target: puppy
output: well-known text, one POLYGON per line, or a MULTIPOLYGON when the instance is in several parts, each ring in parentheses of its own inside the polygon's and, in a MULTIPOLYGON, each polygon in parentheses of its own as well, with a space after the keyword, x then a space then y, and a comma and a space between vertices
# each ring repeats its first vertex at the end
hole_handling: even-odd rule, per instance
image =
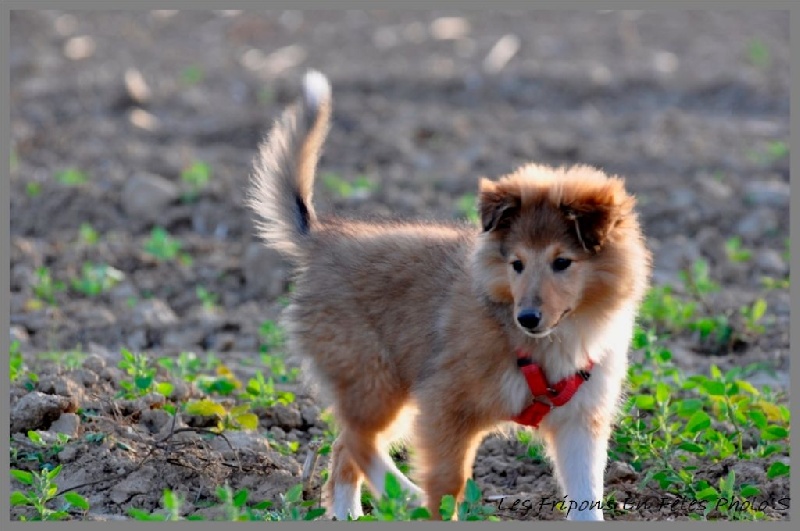
POLYGON ((480 180, 478 201, 481 227, 466 224, 356 220, 318 217, 312 203, 313 183, 321 148, 328 132, 332 106, 330 84, 322 74, 312 71, 305 76, 303 96, 278 119, 257 157, 248 197, 261 238, 296 264, 295 290, 283 318, 290 352, 303 359, 307 373, 331 405, 340 432, 333 446, 329 479, 324 490, 327 507, 336 519, 361 517, 360 489, 365 479, 378 496, 383 492, 387 472, 395 475, 409 495, 439 519, 442 495, 461 496, 482 437, 509 420, 535 428, 543 439, 563 493, 581 507, 568 514, 569 519, 601 520, 607 443, 620 400, 635 314, 649 282, 650 260, 634 209, 635 199, 625 191, 623 181, 587 166, 556 168, 530 164, 496 181, 480 180), (396 468, 386 449, 397 436, 408 436, 414 448, 414 466, 421 489, 396 468), (408 410, 413 414, 413 425, 402 424, 408 410))

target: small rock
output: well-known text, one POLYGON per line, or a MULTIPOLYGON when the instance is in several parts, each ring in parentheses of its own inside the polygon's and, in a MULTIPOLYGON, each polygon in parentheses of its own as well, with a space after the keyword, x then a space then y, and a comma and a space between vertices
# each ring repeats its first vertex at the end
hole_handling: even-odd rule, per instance
POLYGON ((67 396, 50 395, 35 391, 22 397, 13 408, 10 413, 10 422, 11 432, 26 432, 30 430, 45 429, 65 411, 69 412, 77 410, 77 404, 67 396))
POLYGON ((278 426, 284 429, 292 429, 301 427, 303 423, 300 412, 296 409, 285 405, 279 404, 259 412, 259 416, 263 415, 265 422, 267 426, 278 426))
POLYGON ((781 276, 787 274, 787 266, 780 253, 772 249, 767 249, 765 250, 756 252, 755 255, 756 262, 758 266, 765 274, 772 275, 777 275, 781 276))
POLYGON ((738 460, 733 464, 732 468, 738 481, 756 485, 763 485, 767 480, 764 465, 759 463, 746 460, 738 460))
POLYGON ((252 242, 246 249, 242 262, 242 266, 245 282, 251 295, 274 298, 284 293, 287 280, 292 266, 276 251, 259 242, 252 242))
POLYGON ((78 36, 68 39, 64 45, 63 52, 66 57, 73 60, 78 60, 90 57, 94 54, 96 47, 94 39, 91 36, 85 35, 83 36, 78 36))
POLYGON ((193 327, 188 329, 178 330, 173 330, 166 333, 163 340, 163 347, 185 349, 200 345, 205 337, 205 330, 199 327, 193 327))
POLYGON ((110 499, 115 503, 121 504, 126 502, 133 496, 137 494, 144 494, 149 493, 152 489, 154 481, 159 474, 155 468, 151 466, 144 466, 135 472, 115 485, 110 492, 110 499))
POLYGON ((678 235, 663 243, 656 249, 654 249, 654 269, 658 270, 676 279, 678 278, 678 272, 685 267, 691 267, 692 264, 701 257, 701 253, 694 241, 682 235, 678 235))
POLYGON ((150 409, 142 412, 139 421, 140 424, 146 426, 151 433, 154 434, 161 432, 165 426, 171 425, 173 417, 167 411, 160 409, 150 409))
POLYGON ((80 421, 80 417, 74 413, 62 413, 60 417, 50 426, 49 430, 53 432, 66 434, 71 438, 75 438, 79 435, 80 421))
POLYGON ((286 432, 281 428, 278 426, 272 426, 269 431, 272 435, 275 440, 277 441, 281 441, 285 440, 286 436, 286 432))
POLYGON ((28 343, 29 339, 29 335, 27 331, 24 327, 16 325, 12 325, 10 328, 10 334, 11 342, 18 341, 22 344, 28 343))
POLYGON ((83 366, 86 369, 94 372, 100 375, 106 366, 106 362, 104 358, 97 354, 89 354, 84 361, 83 366))
POLYGON ((729 200, 733 194, 731 187, 717 179, 710 177, 704 177, 699 180, 702 189, 707 195, 715 199, 723 201, 729 200))
POLYGON ((124 80, 127 93, 131 100, 139 104, 143 104, 149 101, 151 96, 151 91, 142 74, 138 69, 132 67, 127 69, 124 75, 124 80))
POLYGON ((766 206, 780 208, 789 206, 790 194, 790 188, 789 183, 777 180, 759 180, 748 182, 745 186, 745 196, 748 202, 757 206, 766 206))
POLYGON ((231 454, 231 446, 234 452, 243 451, 249 451, 257 453, 263 453, 272 452, 267 439, 256 433, 245 431, 229 431, 225 433, 225 438, 221 437, 216 437, 211 440, 210 445, 212 449, 218 451, 227 457, 231 454))
POLYGON ((129 216, 152 221, 157 220, 164 211, 167 206, 179 197, 179 188, 173 183, 156 175, 144 173, 138 173, 127 181, 122 190, 121 202, 124 210, 129 216))
POLYGON ((175 323, 179 320, 171 308, 163 301, 159 299, 149 299, 140 302, 135 308, 132 318, 132 325, 139 327, 145 326, 148 327, 159 327, 175 323))
POLYGON ((777 228, 778 224, 777 215, 771 210, 763 208, 752 211, 739 221, 736 227, 736 232, 745 239, 756 240, 768 232, 777 228))
POLYGON ((517 53, 521 44, 519 37, 513 34, 507 34, 500 38, 495 44, 485 58, 483 62, 483 68, 486 73, 493 74, 500 72, 517 53))
POLYGON ((612 461, 606 473, 606 479, 608 483, 620 482, 628 480, 635 480, 638 476, 637 472, 632 468, 630 464, 624 462, 612 461))
POLYGON ((71 462, 75 460, 79 451, 78 444, 71 444, 73 445, 68 445, 60 452, 58 454, 59 461, 63 463, 71 462))
POLYGON ((78 404, 82 403, 84 395, 84 386, 73 379, 72 375, 66 376, 47 375, 41 378, 39 382, 39 389, 43 392, 48 394, 59 395, 75 399, 78 404))
POLYGON ((308 425, 315 425, 318 419, 320 410, 317 406, 312 405, 306 406, 301 409, 301 416, 303 421, 308 425))
POLYGON ((439 17, 432 22, 430 26, 430 32, 433 38, 439 40, 456 40, 466 37, 471 30, 469 21, 461 17, 439 17))

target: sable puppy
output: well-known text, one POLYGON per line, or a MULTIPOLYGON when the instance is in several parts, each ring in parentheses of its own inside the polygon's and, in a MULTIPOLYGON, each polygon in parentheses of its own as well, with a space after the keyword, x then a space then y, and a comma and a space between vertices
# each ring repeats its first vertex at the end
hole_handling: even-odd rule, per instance
POLYGON ((380 495, 388 472, 396 475, 408 492, 438 517, 442 495, 460 496, 471 471, 476 450, 483 436, 509 420, 538 427, 564 493, 584 509, 571 511, 568 518, 600 520, 607 443, 620 399, 636 310, 648 285, 650 262, 634 209, 634 198, 625 192, 623 181, 586 165, 560 169, 530 164, 496 181, 481 180, 479 192, 480 228, 464 223, 380 222, 317 217, 311 200, 316 167, 331 117, 331 87, 323 74, 311 71, 305 76, 303 96, 281 115, 261 148, 252 178, 248 203, 257 216, 258 229, 267 244, 287 255, 296 265, 295 291, 283 317, 290 351, 304 360, 307 372, 331 404, 340 432, 334 446, 325 498, 332 515, 341 520, 362 515, 359 491, 364 479, 380 495), (415 450, 414 468, 422 490, 395 468, 386 446, 398 436, 410 437, 415 450), (413 413, 413 425, 402 422, 406 411, 413 413))

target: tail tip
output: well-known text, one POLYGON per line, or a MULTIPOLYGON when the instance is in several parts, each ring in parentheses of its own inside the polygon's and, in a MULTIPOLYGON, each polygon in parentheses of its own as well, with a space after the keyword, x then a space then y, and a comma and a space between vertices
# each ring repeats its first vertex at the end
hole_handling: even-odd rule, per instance
POLYGON ((303 96, 305 105, 310 109, 315 110, 327 102, 331 99, 331 86, 327 77, 319 71, 313 70, 309 70, 305 75, 303 79, 303 96))

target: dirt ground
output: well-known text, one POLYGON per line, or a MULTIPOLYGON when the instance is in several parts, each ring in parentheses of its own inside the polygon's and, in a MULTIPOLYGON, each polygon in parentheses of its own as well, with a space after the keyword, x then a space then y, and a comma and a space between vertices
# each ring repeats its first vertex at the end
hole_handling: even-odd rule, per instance
MULTIPOLYGON (((459 199, 474 192, 479 176, 498 176, 529 160, 559 165, 582 161, 622 175, 639 198, 641 217, 655 257, 655 282, 675 282, 679 270, 702 256, 723 288, 711 301, 722 312, 765 297, 770 321, 765 333, 741 350, 710 356, 679 337, 670 346, 680 367, 690 372, 766 361, 777 370, 777 379, 764 382, 789 389, 789 290, 763 290, 759 278, 788 276, 789 158, 778 147, 789 139, 789 19, 779 12, 714 13, 568 12, 315 12, 194 12, 13 12, 11 24, 11 123, 13 156, 11 179, 11 334, 40 376, 36 392, 12 386, 11 410, 23 399, 43 406, 42 415, 12 415, 12 435, 20 443, 28 429, 49 430, 54 420, 76 436, 56 457, 63 466, 59 489, 74 488, 89 499, 94 519, 122 518, 130 507, 157 510, 164 487, 187 494, 186 511, 206 515, 216 487, 228 481, 234 489, 248 488, 251 500, 275 499, 299 480, 309 441, 325 432, 319 404, 298 384, 284 384, 298 396, 294 403, 259 413, 259 431, 282 443, 299 441, 299 452, 287 455, 270 448, 264 437, 231 432, 230 441, 176 428, 156 397, 135 403, 113 399, 124 376, 117 367, 123 347, 159 358, 193 350, 201 357, 211 352, 245 382, 259 369, 260 325, 278 317, 289 283, 287 264, 258 243, 242 199, 256 146, 273 118, 295 95, 301 74, 310 66, 328 74, 334 87, 335 119, 320 169, 348 180, 365 175, 376 187, 344 197, 319 183, 316 198, 318 210, 451 219, 460 215, 459 199), (69 288, 56 294, 55 305, 31 305, 38 267, 46 267, 61 282, 80 275, 84 261, 109 263, 125 275, 110 291, 90 298, 69 288), (191 261, 157 260, 141 250, 156 225, 180 240, 191 261), (210 182, 192 201, 180 173, 197 160, 214 169, 210 182), (74 371, 41 360, 42 353, 76 349, 89 354, 74 371), (754 258, 736 264, 726 258, 724 243, 737 234, 754 258), (68 187, 53 175, 73 167, 88 175, 87 183, 68 187), (83 222, 100 232, 100 241, 92 246, 76 241, 83 222), (195 291, 199 285, 217 297, 215 310, 206 309, 195 291), (86 442, 85 433, 110 434, 100 442, 86 442)), ((493 437, 483 443, 474 476, 486 495, 505 494, 535 501, 559 495, 548 464, 524 458, 525 448, 515 440, 493 437)), ((686 519, 686 513, 644 509, 606 517, 628 519, 686 519)), ((608 489, 623 497, 639 493, 637 476, 609 477, 608 489)), ((560 519, 560 513, 504 510, 504 518, 560 519)), ((309 497, 318 494, 324 456, 307 488, 309 497)), ((767 485, 777 495, 788 495, 788 476, 767 485)), ((716 479, 737 463, 723 463, 706 473, 716 479)), ((769 518, 788 519, 787 510, 772 510, 769 518)))

